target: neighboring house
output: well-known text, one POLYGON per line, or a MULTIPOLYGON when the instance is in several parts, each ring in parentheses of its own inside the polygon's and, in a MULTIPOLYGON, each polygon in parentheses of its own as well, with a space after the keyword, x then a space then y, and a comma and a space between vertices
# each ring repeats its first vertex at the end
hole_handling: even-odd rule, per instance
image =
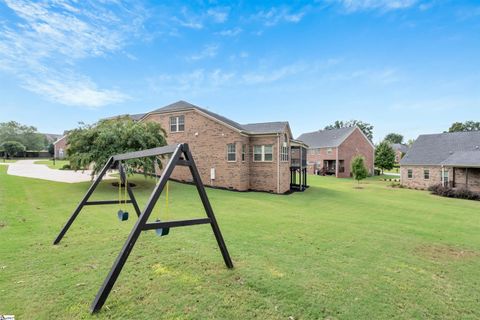
POLYGON ((364 157, 367 168, 370 174, 374 174, 374 166, 375 148, 372 143, 359 128, 355 127, 344 128, 328 130, 322 130, 314 132, 302 134, 298 139, 309 146, 307 155, 308 165, 308 172, 312 174, 331 175, 342 178, 351 177, 351 162, 354 157, 359 155, 364 157))
POLYGON ((417 139, 400 163, 401 167, 401 181, 403 185, 412 188, 426 189, 431 186, 437 184, 441 184, 455 188, 466 188, 472 191, 480 192, 480 131, 474 131, 472 132, 462 132, 422 135, 417 139))
MULTIPOLYGON (((303 143, 293 140, 291 130, 288 122, 278 122, 241 124, 205 109, 183 101, 180 101, 137 117, 137 121, 154 121, 161 124, 167 133, 167 140, 168 144, 183 143, 189 143, 203 181, 205 185, 243 191, 251 190, 271 192, 281 194, 286 193, 300 185, 302 191, 306 185, 306 161, 302 161, 301 156, 307 152, 297 152, 307 148, 303 143), (291 156, 292 147, 297 150, 295 160, 291 156), (293 159, 295 164, 291 165, 293 159)), ((191 181, 191 175, 187 168, 176 168, 172 177, 181 181, 191 181)))
POLYGON ((409 148, 408 146, 404 144, 400 144, 392 143, 391 146, 392 148, 395 152, 395 163, 398 164, 399 164, 404 155, 408 152, 409 148))
POLYGON ((63 135, 57 134, 40 133, 45 137, 46 141, 50 144, 53 143, 63 137, 63 135))
POLYGON ((67 155, 66 151, 67 147, 68 137, 66 133, 63 136, 53 143, 54 145, 54 158, 57 159, 64 159, 67 155))

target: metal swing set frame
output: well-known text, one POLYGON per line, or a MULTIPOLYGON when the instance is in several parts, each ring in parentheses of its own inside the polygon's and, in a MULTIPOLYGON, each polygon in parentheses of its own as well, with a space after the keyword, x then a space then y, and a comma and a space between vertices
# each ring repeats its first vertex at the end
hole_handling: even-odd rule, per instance
POLYGON ((234 266, 216 219, 197 168, 189 148, 188 144, 177 144, 146 150, 118 155, 110 157, 106 164, 92 184, 83 198, 55 240, 53 245, 58 245, 61 241, 79 214, 85 206, 110 205, 119 204, 116 200, 88 201, 106 174, 110 169, 118 169, 120 174, 120 180, 126 187, 129 198, 126 202, 132 205, 138 217, 137 221, 104 282, 97 294, 90 308, 92 314, 102 309, 131 252, 142 231, 155 230, 165 228, 174 228, 210 224, 227 268, 232 269, 234 266), (176 166, 184 166, 189 168, 195 185, 205 210, 206 218, 148 223, 149 218, 176 166), (131 188, 126 182, 127 178, 122 161, 148 157, 167 155, 171 154, 170 160, 166 166, 143 211, 141 211, 131 188))

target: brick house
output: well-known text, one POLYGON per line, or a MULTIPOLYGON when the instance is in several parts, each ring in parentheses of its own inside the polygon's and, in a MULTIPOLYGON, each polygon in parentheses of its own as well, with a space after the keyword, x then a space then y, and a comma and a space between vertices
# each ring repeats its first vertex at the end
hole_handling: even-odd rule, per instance
POLYGON ((440 184, 454 188, 466 188, 472 191, 480 192, 480 132, 475 131, 473 132, 463 132, 421 135, 415 142, 400 163, 401 169, 401 183, 405 186, 412 188, 425 189, 433 185, 440 184))
MULTIPOLYGON (((292 180, 293 171, 306 174, 306 167, 303 172, 301 160, 298 164, 301 170, 291 165, 291 147, 307 149, 304 144, 293 139, 290 127, 288 122, 278 122, 241 124, 205 109, 183 101, 180 101, 141 115, 135 115, 137 121, 154 121, 160 123, 167 133, 167 140, 168 144, 181 143, 189 143, 203 181, 205 185, 243 191, 251 190, 271 192, 281 194, 289 192, 294 184, 292 180)), ((191 177, 187 168, 175 168, 172 178, 182 181, 190 181, 191 177)), ((306 184, 306 177, 300 177, 301 184, 306 184)))
POLYGON ((307 154, 308 166, 308 172, 312 174, 331 175, 341 178, 346 178, 351 177, 351 172, 350 165, 353 158, 359 155, 364 157, 366 165, 370 174, 374 174, 374 166, 375 148, 372 143, 359 128, 355 127, 344 128, 328 130, 323 130, 302 134, 298 139, 309 146, 307 154))
POLYGON ((64 135, 53 143, 54 145, 54 158, 57 159, 63 159, 67 156, 67 152, 66 152, 68 140, 67 134, 64 134, 64 135))
POLYGON ((398 164, 399 164, 404 155, 408 152, 409 148, 408 146, 404 144, 400 144, 392 143, 391 146, 392 148, 395 152, 395 163, 398 164))

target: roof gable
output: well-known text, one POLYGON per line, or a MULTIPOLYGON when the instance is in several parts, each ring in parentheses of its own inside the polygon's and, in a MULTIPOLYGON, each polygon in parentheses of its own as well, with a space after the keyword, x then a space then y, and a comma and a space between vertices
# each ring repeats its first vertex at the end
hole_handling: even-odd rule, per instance
POLYGON ((461 158, 466 154, 460 154, 460 153, 472 151, 480 151, 480 131, 474 131, 470 132, 464 132, 448 133, 424 135, 420 135, 400 163, 402 165, 442 165, 445 161, 456 153, 459 153, 457 156, 461 158))
POLYGON ((344 128, 325 130, 321 130, 313 132, 303 134, 297 139, 307 144, 311 148, 316 148, 337 147, 341 145, 354 131, 358 127, 348 127, 344 128))

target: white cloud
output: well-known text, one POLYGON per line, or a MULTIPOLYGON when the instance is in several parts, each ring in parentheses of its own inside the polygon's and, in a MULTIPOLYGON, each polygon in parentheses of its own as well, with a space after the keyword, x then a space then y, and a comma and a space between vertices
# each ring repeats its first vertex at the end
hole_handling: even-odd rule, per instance
POLYGON ((236 28, 223 30, 216 33, 217 34, 222 36, 233 37, 239 35, 243 30, 241 28, 237 27, 236 28))
POLYGON ((223 23, 227 21, 228 17, 228 10, 226 9, 209 9, 206 14, 212 18, 214 22, 219 23, 223 23))
POLYGON ((212 58, 216 56, 218 52, 219 46, 215 44, 210 44, 212 45, 206 45, 199 53, 192 55, 186 59, 193 61, 200 60, 208 58, 212 58))
POLYGON ((302 64, 291 64, 293 65, 288 65, 278 68, 260 71, 247 73, 242 76, 242 80, 245 84, 249 85, 253 85, 267 83, 275 82, 283 79, 297 74, 303 72, 307 70, 306 65, 302 64))
POLYGON ((419 0, 333 0, 333 2, 337 2, 341 4, 345 8, 347 12, 353 12, 367 10, 376 10, 389 11, 409 8, 417 4, 419 0))
POLYGON ((297 23, 301 21, 305 14, 305 11, 291 12, 291 9, 286 7, 276 8, 278 7, 273 7, 268 10, 263 10, 252 16, 252 19, 261 21, 265 26, 274 26, 282 22, 297 23))
POLYGON ((0 27, 0 69, 12 74, 21 81, 23 87, 44 97, 63 104, 93 107, 98 107, 125 100, 127 96, 115 90, 101 89, 88 77, 74 72, 76 62, 81 59, 100 57, 121 50, 127 43, 129 37, 135 36, 140 29, 145 18, 141 8, 135 6, 129 7, 125 4, 95 2, 57 1, 32 2, 23 0, 6 0, 5 3, 16 17, 10 21, 5 21, 0 27))

